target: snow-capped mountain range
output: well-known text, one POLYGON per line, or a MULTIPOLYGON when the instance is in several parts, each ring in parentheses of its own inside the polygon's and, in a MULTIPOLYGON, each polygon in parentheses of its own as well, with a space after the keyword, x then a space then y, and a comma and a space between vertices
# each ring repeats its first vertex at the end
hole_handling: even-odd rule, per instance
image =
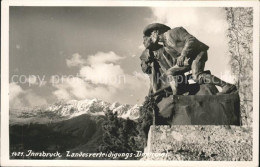
POLYGON ((89 100, 88 98, 83 100, 79 100, 61 101, 48 106, 37 107, 30 109, 10 109, 10 124, 17 124, 40 123, 45 123, 56 122, 73 118, 83 114, 87 114, 95 116, 101 115, 105 115, 105 112, 110 111, 114 113, 117 112, 119 117, 126 119, 127 118, 134 120, 139 117, 139 110, 140 106, 138 105, 121 104, 117 102, 112 103, 112 104, 101 100, 95 99, 89 100))

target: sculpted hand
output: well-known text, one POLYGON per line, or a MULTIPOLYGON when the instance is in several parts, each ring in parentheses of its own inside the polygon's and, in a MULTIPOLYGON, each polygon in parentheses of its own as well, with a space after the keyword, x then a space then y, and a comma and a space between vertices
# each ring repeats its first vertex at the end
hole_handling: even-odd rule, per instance
POLYGON ((185 57, 183 56, 179 56, 177 59, 177 65, 180 67, 182 67, 184 64, 185 57))

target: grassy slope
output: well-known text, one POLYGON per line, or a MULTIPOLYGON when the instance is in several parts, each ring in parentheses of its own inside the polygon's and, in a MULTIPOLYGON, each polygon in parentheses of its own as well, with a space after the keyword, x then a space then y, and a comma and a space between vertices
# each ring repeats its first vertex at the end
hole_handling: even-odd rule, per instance
MULTIPOLYGON (((27 152, 27 150, 39 151, 54 152, 58 151, 64 153, 68 150, 75 152, 80 152, 78 151, 87 152, 97 152, 97 147, 101 144, 102 138, 102 129, 101 125, 103 118, 102 116, 97 117, 84 114, 78 117, 72 118, 72 119, 52 124, 40 124, 20 125, 16 125, 10 126, 10 152, 15 151, 22 151, 27 152)), ((18 157, 10 157, 13 158, 20 158, 18 157)))

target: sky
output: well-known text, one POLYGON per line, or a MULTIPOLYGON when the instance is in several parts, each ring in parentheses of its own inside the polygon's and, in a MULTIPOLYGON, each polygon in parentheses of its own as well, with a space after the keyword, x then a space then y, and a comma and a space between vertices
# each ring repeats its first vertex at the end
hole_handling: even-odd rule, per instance
POLYGON ((208 52, 209 56, 205 69, 210 70, 215 75, 231 82, 230 75, 229 59, 227 55, 227 42, 226 34, 227 24, 225 20, 225 11, 221 8, 170 8, 162 7, 158 8, 142 7, 10 7, 9 30, 9 91, 10 108, 29 107, 50 104, 60 100, 87 99, 97 98, 111 103, 116 101, 121 103, 134 104, 142 104, 149 88, 149 78, 141 70, 139 57, 144 49, 142 44, 143 28, 148 24, 156 22, 164 23, 173 28, 177 26, 182 26, 201 41, 207 44, 210 48, 208 52))

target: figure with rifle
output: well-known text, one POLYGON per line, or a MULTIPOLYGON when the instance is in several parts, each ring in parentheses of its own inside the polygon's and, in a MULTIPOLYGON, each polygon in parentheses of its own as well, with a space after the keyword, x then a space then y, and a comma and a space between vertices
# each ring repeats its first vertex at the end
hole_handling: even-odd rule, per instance
MULTIPOLYGON (((148 60, 153 60, 155 57, 160 67, 150 68, 155 70, 162 68, 161 76, 172 76, 173 80, 169 82, 174 95, 175 94, 180 94, 178 91, 178 81, 176 78, 177 75, 183 75, 184 72, 191 70, 192 72, 192 78, 196 83, 201 84, 207 83, 216 85, 221 87, 222 91, 218 94, 226 94, 231 93, 237 90, 236 86, 221 80, 208 72, 204 71, 205 64, 208 59, 207 51, 209 47, 187 32, 187 30, 182 27, 177 27, 172 29, 165 25, 158 23, 149 24, 143 31, 144 35, 144 45, 149 51, 144 52, 149 52, 149 56, 148 60), (162 58, 158 58, 158 56, 164 56, 162 58), (161 61, 163 59, 166 61, 161 61), (161 43, 162 45, 158 44, 161 43)), ((147 60, 146 63, 141 63, 147 65, 148 68, 147 60)), ((150 63, 150 65, 154 65, 154 63, 150 63)))

